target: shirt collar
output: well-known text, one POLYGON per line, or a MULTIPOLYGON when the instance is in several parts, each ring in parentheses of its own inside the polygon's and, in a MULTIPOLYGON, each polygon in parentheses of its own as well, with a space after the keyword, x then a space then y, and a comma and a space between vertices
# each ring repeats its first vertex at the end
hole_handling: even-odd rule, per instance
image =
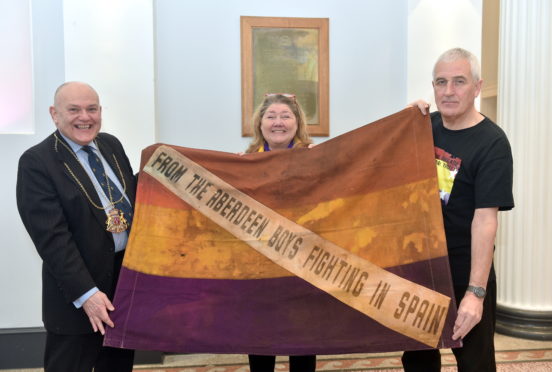
MULTIPOLYGON (((62 137, 63 137, 70 147, 74 152, 76 154, 83 146, 76 143, 67 137, 60 131, 59 132, 62 137)), ((98 150, 98 149, 95 142, 93 141, 87 145, 93 148, 96 153, 98 150)))

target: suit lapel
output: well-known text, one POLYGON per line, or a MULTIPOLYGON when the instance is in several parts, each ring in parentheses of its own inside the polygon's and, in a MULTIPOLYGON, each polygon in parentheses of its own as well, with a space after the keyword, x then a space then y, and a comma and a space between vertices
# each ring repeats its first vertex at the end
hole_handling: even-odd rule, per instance
POLYGON ((96 206, 103 206, 97 192, 95 189, 89 176, 84 169, 69 146, 57 130, 55 134, 57 138, 53 136, 54 146, 54 151, 63 171, 68 178, 82 194, 90 208, 93 214, 99 222, 101 226, 105 226, 106 220, 107 218, 104 210, 96 208, 89 200, 90 198, 96 206))

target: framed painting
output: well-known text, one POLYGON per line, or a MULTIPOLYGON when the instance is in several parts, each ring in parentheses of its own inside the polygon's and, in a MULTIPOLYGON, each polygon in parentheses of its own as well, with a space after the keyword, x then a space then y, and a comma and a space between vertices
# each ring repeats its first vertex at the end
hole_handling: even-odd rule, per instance
POLYGON ((295 95, 306 115, 308 131, 311 136, 329 136, 329 38, 328 34, 329 24, 328 18, 286 18, 241 16, 241 67, 242 89, 242 136, 252 136, 252 113, 262 102, 266 93, 287 93, 295 95))

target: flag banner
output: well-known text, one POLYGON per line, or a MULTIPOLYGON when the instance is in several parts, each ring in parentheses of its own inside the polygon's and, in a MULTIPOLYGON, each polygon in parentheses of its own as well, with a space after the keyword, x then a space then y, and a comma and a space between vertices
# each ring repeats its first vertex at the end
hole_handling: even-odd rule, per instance
POLYGON ((315 147, 242 155, 164 145, 153 145, 143 151, 133 225, 114 300, 115 311, 111 315, 117 327, 108 330, 103 343, 108 346, 169 352, 275 354, 293 355, 373 352, 461 346, 451 339, 454 320, 456 316, 438 192, 434 151, 429 120, 416 109, 408 109, 335 138, 315 147))

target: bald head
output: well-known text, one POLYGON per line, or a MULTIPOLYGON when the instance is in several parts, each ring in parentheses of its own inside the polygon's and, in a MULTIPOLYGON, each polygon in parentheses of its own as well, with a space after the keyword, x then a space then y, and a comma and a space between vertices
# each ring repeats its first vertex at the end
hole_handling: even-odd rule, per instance
POLYGON ((59 107, 59 104, 65 95, 73 95, 77 91, 82 91, 80 92, 88 91, 93 93, 96 97, 97 102, 99 105, 99 95, 93 87, 86 83, 75 81, 66 82, 59 86, 56 90, 54 96, 54 106, 59 107))
POLYGON ((101 128, 101 107, 99 103, 99 97, 96 91, 90 85, 80 82, 68 82, 61 85, 56 91, 54 97, 54 105, 50 107, 50 114, 58 129, 65 137, 80 145, 87 145, 94 140, 101 128))

